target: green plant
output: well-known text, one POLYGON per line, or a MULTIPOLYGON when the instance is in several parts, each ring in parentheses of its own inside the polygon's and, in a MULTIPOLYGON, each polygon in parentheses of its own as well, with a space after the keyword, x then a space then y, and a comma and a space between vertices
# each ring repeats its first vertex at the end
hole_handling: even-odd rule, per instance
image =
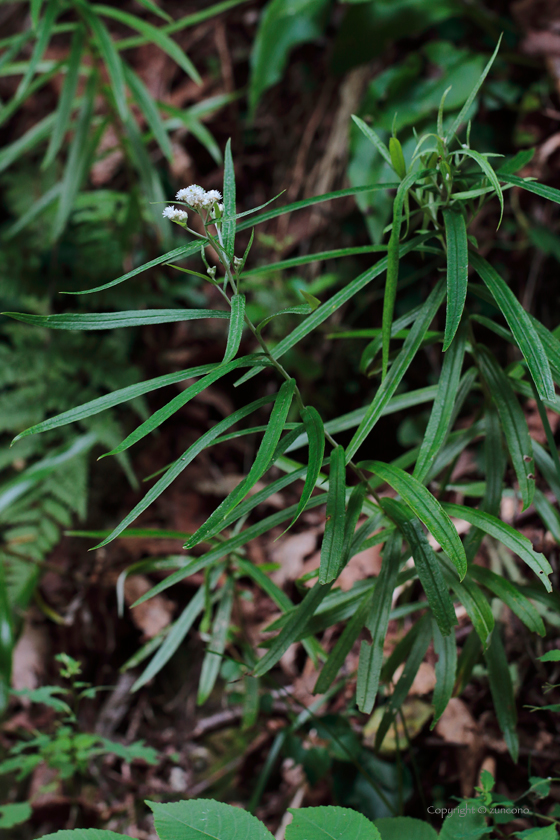
MULTIPOLYGON (((23 697, 35 704, 41 704, 51 708, 58 714, 50 731, 35 731, 32 738, 23 737, 8 750, 9 757, 0 763, 0 775, 14 776, 18 783, 30 776, 38 765, 43 764, 56 771, 56 780, 63 781, 71 795, 79 777, 87 777, 93 760, 106 755, 115 755, 127 763, 139 759, 149 764, 158 764, 158 756, 155 750, 140 741, 124 744, 109 739, 100 735, 81 731, 77 716, 82 700, 95 698, 100 689, 81 679, 81 666, 79 662, 66 654, 60 654, 55 657, 59 663, 60 675, 68 687, 54 686, 43 686, 34 690, 24 689, 12 692, 13 696, 23 697)), ((27 802, 0 806, 5 818, 12 812, 12 820, 20 812, 18 823, 27 820, 31 812, 27 802)))
MULTIPOLYGON (((227 646, 241 663, 247 680, 264 679, 292 643, 301 641, 316 664, 324 663, 314 691, 322 694, 332 685, 352 646, 366 629, 371 641, 362 641, 356 688, 357 708, 370 714, 378 697, 384 712, 374 743, 378 749, 396 717, 431 643, 437 657, 433 724, 437 722, 453 693, 461 692, 481 656, 503 735, 514 761, 518 754, 514 688, 491 599, 506 605, 532 633, 545 636, 544 614, 559 607, 549 579, 553 568, 525 537, 498 517, 505 490, 519 499, 525 511, 533 502, 547 529, 560 536, 559 512, 535 483, 535 462, 552 493, 560 500, 560 461, 545 409, 560 410, 554 382, 560 382, 560 340, 524 309, 497 270, 482 256, 468 226, 495 197, 497 227, 505 211, 504 192, 515 186, 559 203, 560 191, 514 175, 532 156, 524 151, 494 170, 490 155, 478 152, 457 136, 496 55, 498 47, 459 112, 446 117, 442 98, 434 132, 420 137, 408 164, 395 132, 387 145, 357 116, 353 120, 398 177, 396 181, 330 193, 246 218, 264 207, 237 214, 233 160, 229 143, 226 149, 223 196, 194 185, 178 192, 176 200, 186 208, 167 207, 162 214, 194 236, 188 244, 91 291, 110 289, 156 265, 201 254, 207 275, 181 267, 179 271, 207 279, 223 297, 227 309, 184 309, 50 315, 6 313, 28 324, 59 329, 128 326, 215 317, 229 323, 223 362, 184 370, 113 392, 33 426, 17 438, 53 430, 164 386, 195 377, 196 381, 152 415, 107 454, 123 454, 213 382, 245 369, 239 384, 266 370, 282 383, 278 391, 254 400, 212 427, 168 467, 130 513, 98 545, 104 546, 121 535, 143 533, 130 527, 201 451, 217 442, 265 432, 247 476, 184 544, 188 552, 203 543, 209 547, 202 555, 161 561, 160 567, 178 569, 143 596, 139 603, 201 570, 206 582, 167 632, 150 644, 149 653, 159 646, 136 687, 153 677, 172 655, 200 615, 209 638, 199 684, 199 704, 212 692, 227 646), (258 325, 247 316, 243 274, 254 234, 239 257, 235 235, 270 218, 340 196, 395 189, 388 243, 367 250, 387 250, 385 256, 324 302, 303 291, 304 304, 270 314, 258 325), (381 326, 368 330, 361 370, 377 380, 360 409, 325 422, 313 406, 307 405, 283 358, 371 283, 386 275, 381 326), (327 504, 319 569, 300 582, 301 600, 296 604, 242 553, 247 541, 278 527, 292 528, 303 512, 327 504), (433 402, 422 441, 391 462, 355 459, 384 413, 433 402), (243 578, 257 584, 285 614, 268 629, 279 631, 260 660, 231 626, 232 609, 243 578), (334 586, 341 571, 354 553, 384 543, 381 573, 345 592, 334 586), (415 614, 414 624, 385 662, 383 646, 396 588, 410 593, 399 615, 415 614), (423 347, 435 352, 441 368, 436 384, 416 390, 407 389, 407 373, 423 347), (300 503, 245 525, 259 503, 298 480, 304 480, 300 503), (423 302, 394 319, 402 265, 416 281, 423 302), (468 447, 479 455, 477 486, 450 483, 454 463, 468 447), (519 397, 535 399, 547 434, 548 449, 531 440, 519 397), (302 322, 271 348, 263 336, 269 320, 284 315, 300 315, 302 322), (463 607, 474 628, 459 658, 455 634, 457 602, 463 607), (484 539, 501 545, 492 570, 473 562, 484 539), (338 621, 346 621, 341 637, 327 654, 316 635, 338 621), (538 581, 529 585, 518 572, 512 578, 509 551, 522 560, 538 581), (268 423, 230 431, 272 402, 268 423), (504 370, 495 354, 509 344, 519 349, 519 358, 504 370), (247 496, 272 465, 286 474, 247 496), (237 356, 245 328, 256 352, 237 356), (204 235, 188 228, 188 213, 200 214, 204 235), (458 492, 481 500, 478 507, 453 502, 458 492), (224 275, 206 260, 207 245, 217 253, 224 275), (307 464, 286 456, 308 443, 307 464), (356 430, 344 448, 334 437, 350 429, 356 430), (457 532, 458 520, 470 524, 463 541, 457 532), (454 427, 466 405, 469 423, 454 427), (430 271, 445 271, 445 277, 430 283, 430 271), (380 687, 395 682, 394 691, 380 696, 380 687), (444 322, 437 313, 447 299, 444 322), (402 662, 407 664, 397 681, 394 676, 402 662), (483 283, 468 277, 470 267, 483 283), (395 495, 378 494, 384 485, 395 495)), ((350 248, 315 256, 322 259, 364 252, 350 248)))
MULTIPOLYGON (((493 799, 491 793, 494 781, 489 773, 484 774, 478 798, 462 800, 453 808, 438 810, 447 813, 439 833, 426 821, 406 817, 384 818, 372 822, 356 811, 335 806, 313 807, 287 810, 293 816, 285 831, 286 840, 323 840, 334 837, 338 840, 396 840, 406 835, 418 840, 452 840, 477 840, 490 835, 497 837, 503 836, 500 830, 496 834, 487 824, 487 816, 494 820, 496 828, 516 819, 518 814, 533 814, 532 809, 525 807, 514 808, 512 803, 493 799)), ((199 799, 166 804, 147 802, 153 812, 156 829, 161 840, 197 840, 202 836, 211 836, 217 840, 234 840, 242 835, 249 840, 270 840, 273 836, 257 818, 239 808, 212 800, 199 799)), ((43 840, 111 840, 121 836, 111 831, 77 829, 46 835, 43 840)), ((554 818, 545 818, 549 825, 517 835, 537 840, 557 840, 559 821, 554 818)), ((532 791, 545 780, 535 780, 532 791)), ((439 809, 430 809, 433 814, 439 809)))

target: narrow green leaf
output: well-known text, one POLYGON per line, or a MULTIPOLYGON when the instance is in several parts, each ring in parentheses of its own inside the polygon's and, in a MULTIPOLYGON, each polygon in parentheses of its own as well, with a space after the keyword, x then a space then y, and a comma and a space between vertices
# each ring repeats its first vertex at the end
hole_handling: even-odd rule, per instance
POLYGON ((298 606, 289 620, 276 638, 267 652, 258 662, 253 671, 253 676, 258 677, 262 676, 270 670, 277 663, 288 648, 301 633, 321 602, 331 590, 332 583, 324 584, 316 583, 306 594, 303 600, 298 606))
POLYGON ((32 325, 53 329, 76 330, 93 330, 112 329, 211 318, 230 319, 230 312, 216 310, 160 309, 162 310, 136 310, 111 313, 89 313, 83 314, 67 313, 56 315, 42 316, 22 313, 4 312, 0 314, 32 325))
POLYGON ((457 334, 444 358, 436 396, 413 474, 418 481, 423 482, 433 464, 433 460, 444 444, 449 434, 457 399, 460 380, 466 345, 466 337, 464 330, 457 334))
POLYGON ((294 517, 286 530, 290 530, 305 508, 317 483, 324 458, 325 438, 323 423, 320 414, 312 405, 302 410, 301 415, 305 428, 309 446, 308 464, 303 491, 294 517))
POLYGON ((537 195, 555 203, 560 203, 560 190, 528 179, 518 177, 514 175, 507 173, 499 169, 500 179, 513 186, 518 186, 527 191, 537 195))
POLYGON ((453 120, 445 136, 445 143, 449 144, 454 135, 457 131, 459 127, 464 121, 477 94, 481 87, 493 64, 499 50, 502 38, 501 34, 497 45, 490 59, 458 115, 453 120))
POLYGON ((11 683, 12 661, 12 656, 14 644, 13 619, 8 594, 8 589, 6 584, 4 562, 0 556, 0 713, 3 714, 8 704, 11 683))
POLYGON ((485 347, 478 345, 476 349, 476 360, 482 375, 487 385, 489 393, 497 408, 503 432, 517 477, 523 502, 523 509, 528 508, 533 500, 535 485, 532 467, 533 452, 526 420, 509 380, 495 359, 485 347))
POLYGON ((355 124, 375 147, 379 153, 390 167, 393 168, 393 162, 389 150, 386 145, 379 137, 375 131, 360 118, 352 114, 352 119, 355 124))
POLYGON ((427 489, 416 479, 401 469, 392 465, 377 461, 372 461, 368 468, 391 486, 402 498, 415 514, 426 526, 452 561, 462 579, 466 575, 467 564, 463 546, 455 527, 442 506, 427 489))
POLYGON ((56 113, 52 113, 36 123, 24 134, 15 141, 2 149, 0 152, 0 172, 2 172, 34 148, 50 135, 56 120, 56 113))
POLYGON ((79 295, 90 294, 105 290, 121 283, 133 277, 142 272, 158 265, 180 259, 184 259, 196 253, 200 253, 200 240, 180 247, 166 253, 138 267, 110 282, 91 289, 75 292, 62 292, 62 294, 72 294, 79 295))
POLYGON ((455 634, 451 633, 446 636, 442 634, 436 621, 432 619, 432 630, 434 653, 438 658, 435 665, 436 683, 433 695, 434 715, 430 728, 432 731, 445 710, 452 696, 455 683, 457 666, 457 650, 455 634))
POLYGON ((39 64, 49 43, 53 26, 58 15, 61 9, 57 0, 48 0, 45 13, 39 25, 34 27, 37 32, 37 40, 31 56, 27 65, 26 70, 19 84, 14 97, 21 101, 27 91, 39 64))
POLYGON ((536 441, 532 439, 533 450, 537 467, 542 474, 557 500, 560 504, 560 472, 556 465, 554 456, 552 456, 536 441))
POLYGON ((165 32, 163 28, 157 28, 143 19, 129 13, 122 9, 99 4, 93 6, 94 12, 117 20, 142 34, 151 43, 155 44, 173 59, 184 71, 190 78, 198 84, 202 84, 202 79, 193 64, 180 47, 165 32))
MULTIPOLYGON (((371 281, 384 272, 387 268, 388 261, 386 257, 377 263, 370 269, 360 275, 334 295, 326 302, 320 306, 287 336, 276 345, 272 351, 273 358, 278 359, 326 320, 357 293, 367 286, 371 281)), ((433 234, 423 234, 409 241, 401 246, 400 253, 401 258, 429 239, 433 234)), ((242 377, 235 385, 239 385, 251 378, 252 374, 246 377, 242 377)), ((438 285, 438 289, 442 288, 438 285)))
POLYGON ((447 307, 445 333, 443 351, 447 350, 451 344, 459 325, 462 315, 466 298, 468 281, 468 246, 466 225, 464 215, 444 208, 443 213, 447 250, 447 307))
POLYGON ((342 446, 337 446, 332 453, 330 463, 330 471, 326 515, 326 525, 321 550, 319 577, 319 583, 324 584, 334 581, 338 575, 342 560, 342 552, 344 540, 345 512, 345 454, 342 446))
POLYGON ((403 671, 384 709, 386 709, 376 734, 375 748, 376 752, 381 748, 383 741, 401 706, 406 698, 429 646, 432 633, 428 615, 417 621, 413 631, 413 643, 403 671))
POLYGON ((373 823, 362 814, 349 808, 332 806, 326 806, 299 808, 288 808, 288 812, 292 814, 292 822, 287 826, 285 834, 286 840, 339 840, 383 840, 373 823))
POLYGON ((406 165, 401 143, 397 138, 393 136, 389 140, 389 150, 392 168, 401 179, 406 178, 406 165))
POLYGON ((151 0, 137 0, 142 6, 163 19, 169 23, 173 24, 173 19, 162 9, 158 6, 151 0))
POLYGON ((487 157, 474 150, 466 148, 461 148, 460 153, 475 160, 489 180, 499 200, 501 209, 499 222, 497 227, 499 228, 503 217, 504 207, 503 193, 496 173, 488 161, 487 157))
POLYGON ((550 531, 556 542, 560 544, 560 515, 554 506, 548 500, 542 491, 535 489, 534 505, 536 510, 548 531, 550 531))
POLYGON ((443 507, 449 515, 466 520, 502 543, 524 561, 536 574, 548 592, 552 592, 552 586, 547 577, 552 573, 552 568, 544 555, 534 550, 530 540, 523 536, 515 529, 489 513, 464 506, 448 503, 443 503, 443 507))
POLYGON ((217 437, 232 425, 250 414, 270 401, 274 397, 267 397, 256 401, 235 412, 231 415, 218 423, 191 445, 125 518, 97 547, 106 545, 118 536, 154 501, 160 496, 163 492, 188 465, 201 452, 217 437))
POLYGON ((371 607, 372 593, 368 593, 354 610, 350 619, 346 624, 343 631, 329 655, 323 667, 313 690, 313 694, 322 694, 333 684, 344 665, 345 660, 364 626, 371 607))
POLYGON ((387 274, 384 298, 382 321, 382 381, 386 378, 388 366, 392 322, 397 289, 400 256, 399 251, 403 205, 409 189, 417 182, 433 171, 426 169, 411 173, 403 179, 397 191, 393 205, 393 221, 390 239, 388 244, 387 265, 387 274))
POLYGON ((315 307, 313 308, 308 304, 301 304, 281 310, 268 316, 259 323, 256 329, 257 333, 261 334, 262 330, 274 319, 279 316, 286 314, 290 314, 307 315, 311 313, 315 307))
MULTIPOLYGON (((236 208, 236 193, 235 174, 231 148, 231 139, 228 139, 226 146, 224 160, 223 200, 224 206, 224 216, 235 216, 236 208)), ((223 222, 221 227, 225 250, 230 262, 234 259, 235 243, 236 223, 233 218, 232 220, 223 222)))
POLYGON ((48 168, 54 161, 62 145, 68 126, 74 104, 85 39, 85 32, 83 26, 78 26, 73 35, 68 60, 66 66, 66 74, 56 113, 56 119, 45 158, 41 166, 42 170, 48 168))
POLYGON ((245 308, 245 295, 236 294, 230 299, 231 307, 231 312, 229 329, 226 349, 223 362, 225 364, 233 360, 238 352, 242 337, 244 324, 245 308))
POLYGON ((89 4, 80 3, 79 10, 87 22, 92 32, 100 54, 106 66, 111 81, 112 91, 119 116, 123 122, 127 121, 129 113, 126 96, 124 72, 122 62, 109 33, 106 27, 89 4))
POLYGON ((516 705, 509 667, 500 634, 495 632, 488 648, 484 653, 491 693, 497 718, 510 754, 514 762, 517 762, 519 747, 516 729, 517 721, 516 705))
POLYGON ((471 564, 469 568, 469 575, 503 601, 531 631, 545 637, 546 632, 544 623, 538 611, 531 602, 520 590, 517 585, 500 575, 496 574, 490 570, 476 564, 471 564))
POLYGON ((378 690, 383 657, 383 648, 386 635, 394 590, 401 561, 401 551, 402 539, 399 533, 394 532, 389 538, 383 552, 382 566, 376 582, 368 614, 365 623, 371 635, 372 643, 362 642, 360 653, 356 694, 358 708, 365 713, 370 714, 374 706, 378 690))
POLYGON ((341 556, 341 570, 345 566, 353 554, 354 544, 354 539, 356 535, 356 527, 366 498, 367 490, 367 486, 365 482, 361 482, 353 488, 347 505, 344 528, 344 537, 341 556))
POLYGON ((234 595, 234 581, 232 577, 228 577, 223 589, 217 610, 213 620, 212 633, 203 662, 199 683, 197 699, 197 705, 202 705, 209 697, 214 687, 219 671, 226 644, 229 627, 234 595))
POLYGON ((483 650, 486 650, 491 638, 494 627, 494 617, 487 599, 476 584, 467 577, 461 582, 456 579, 455 570, 444 568, 444 575, 448 584, 453 590, 455 595, 464 607, 481 641, 483 650))
POLYGON ((36 31, 39 23, 40 14, 43 3, 43 0, 31 0, 30 7, 32 27, 36 31))
POLYGON ((122 61, 125 80, 136 102, 143 114, 162 152, 170 163, 173 159, 173 153, 169 136, 163 122, 155 102, 148 90, 140 78, 130 67, 127 63, 122 61))
POLYGON ((526 166, 533 158, 535 153, 535 149, 522 149, 501 166, 498 173, 503 181, 502 176, 513 174, 526 166))
MULTIPOLYGON (((225 526, 225 520, 228 514, 236 507, 272 464, 276 448, 284 427, 291 405, 295 391, 295 380, 291 379, 283 383, 276 397, 267 429, 249 473, 214 511, 207 520, 186 543, 184 547, 189 549, 201 542, 207 541, 221 531, 225 526)), ((227 365, 221 365, 220 370, 230 369, 236 362, 232 362, 227 365)))
POLYGON ((477 254, 471 254, 471 263, 492 294, 498 306, 505 318, 520 350, 524 357, 538 392, 542 399, 553 399, 555 395, 555 390, 549 363, 539 336, 528 314, 523 308, 511 290, 491 265, 477 254))
POLYGON ((385 498, 382 502, 383 509, 394 520, 410 547, 418 576, 424 590, 431 609, 443 636, 447 636, 453 632, 453 628, 457 622, 453 603, 450 597, 439 560, 429 543, 425 534, 419 522, 405 505, 393 499, 385 498))
POLYGON ((444 297, 444 287, 441 280, 433 289, 418 315, 416 320, 399 354, 393 363, 387 376, 383 381, 351 441, 346 450, 347 461, 352 459, 373 428, 394 394, 422 343, 423 338, 439 307, 444 297))
POLYGON ((209 837, 215 840, 229 840, 241 838, 248 840, 273 840, 273 837, 260 820, 241 808, 209 799, 193 799, 170 803, 146 802, 153 812, 155 825, 160 840, 204 840, 209 837))

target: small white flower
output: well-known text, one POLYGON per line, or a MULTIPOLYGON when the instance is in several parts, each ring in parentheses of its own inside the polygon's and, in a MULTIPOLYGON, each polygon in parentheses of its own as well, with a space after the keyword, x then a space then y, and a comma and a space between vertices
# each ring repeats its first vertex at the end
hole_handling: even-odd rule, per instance
POLYGON ((217 190, 208 190, 205 195, 206 200, 212 202, 212 203, 221 201, 222 197, 221 193, 217 190))
POLYGON ((197 185, 193 185, 179 190, 176 195, 176 199, 184 201, 195 209, 199 207, 204 206, 204 202, 206 194, 204 189, 197 185))
POLYGON ((187 220, 188 216, 187 212, 170 205, 165 208, 162 213, 163 217, 173 221, 179 222, 183 222, 187 220))

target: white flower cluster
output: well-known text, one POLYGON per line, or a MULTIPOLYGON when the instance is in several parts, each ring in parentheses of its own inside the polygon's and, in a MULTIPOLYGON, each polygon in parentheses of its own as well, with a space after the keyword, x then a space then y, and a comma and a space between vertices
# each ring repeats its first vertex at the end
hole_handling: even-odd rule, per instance
POLYGON ((203 209, 213 209, 216 203, 220 212, 223 212, 223 204, 221 204, 222 194, 217 190, 212 190, 206 191, 201 187, 197 185, 193 185, 179 190, 176 195, 176 199, 187 203, 196 210, 203 209))
POLYGON ((187 212, 170 205, 165 208, 162 213, 163 217, 176 222, 184 222, 187 220, 188 216, 187 212))

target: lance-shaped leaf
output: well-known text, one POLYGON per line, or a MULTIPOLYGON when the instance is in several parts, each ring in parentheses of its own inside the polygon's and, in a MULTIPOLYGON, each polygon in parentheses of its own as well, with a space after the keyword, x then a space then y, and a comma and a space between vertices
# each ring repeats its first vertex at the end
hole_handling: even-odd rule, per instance
POLYGON ((357 523, 366 499, 367 487, 365 482, 362 482, 353 488, 347 507, 346 512, 344 530, 344 537, 342 549, 340 571, 346 565, 350 558, 357 551, 354 551, 354 540, 357 523))
POLYGON ((377 752, 382 745, 383 741, 401 706, 406 698, 429 646, 432 637, 430 617, 426 615, 416 623, 412 631, 413 641, 404 669, 385 708, 385 712, 376 734, 375 746, 377 752))
POLYGON ((430 545, 420 524, 405 505, 393 499, 386 498, 382 500, 383 509, 396 522, 397 526, 409 545, 413 556, 417 573, 426 595, 428 602, 442 634, 446 636, 450 634, 457 621, 453 604, 448 591, 439 559, 430 545))
POLYGON ((503 167, 498 173, 501 180, 514 186, 518 186, 525 190, 544 198, 555 203, 560 203, 560 190, 528 179, 518 177, 514 175, 504 172, 503 167))
POLYGON ((231 316, 226 349, 223 361, 223 363, 229 362, 234 358, 238 351, 241 342, 244 324, 245 308, 245 296, 240 294, 234 294, 231 299, 231 316))
POLYGON ((446 133, 445 138, 446 145, 450 142, 459 127, 464 121, 475 98, 491 68, 499 50, 502 38, 500 34, 497 45, 491 57, 458 115, 453 120, 446 133))
POLYGON ((402 539, 399 533, 393 532, 386 545, 383 554, 382 566, 376 582, 368 614, 366 618, 366 625, 371 635, 372 643, 362 642, 360 653, 356 694, 358 707, 362 712, 371 713, 377 695, 383 658, 383 648, 388 626, 393 594, 401 561, 401 551, 402 539))
POLYGON ((506 743, 515 763, 518 759, 519 743, 516 729, 517 721, 516 705, 509 667, 501 638, 498 632, 495 632, 488 648, 484 654, 495 712, 506 743))
POLYGON ((477 254, 471 254, 471 263, 492 294, 498 306, 505 318, 520 350, 524 357, 540 397, 544 399, 555 399, 555 390, 550 369, 550 365, 540 338, 529 316, 508 286, 491 265, 477 254))
POLYGON ((451 567, 447 570, 444 566, 444 575, 448 584, 453 590, 455 595, 464 607, 481 641, 484 650, 488 647, 494 627, 494 617, 487 599, 476 584, 467 577, 461 582, 457 581, 455 570, 451 567))
POLYGON ((501 209, 498 227, 500 226, 502 220, 504 209, 503 193, 497 176, 494 170, 488 161, 487 157, 472 149, 462 148, 460 153, 476 161, 490 182, 499 200, 501 209))
POLYGON ((305 508, 317 483, 324 458, 325 436, 322 419, 319 413, 312 405, 301 410, 301 415, 307 436, 309 448, 308 463, 304 486, 295 516, 286 530, 290 529, 297 520, 305 508))
POLYGON ((162 309, 160 310, 137 310, 109 313, 65 313, 57 315, 42 316, 23 313, 7 312, 0 313, 6 316, 36 326, 45 327, 51 329, 76 330, 101 330, 176 322, 192 320, 217 318, 222 319, 230 319, 230 313, 219 310, 212 310, 162 309))
POLYGON ((434 459, 446 440, 451 428, 451 424, 456 404, 466 344, 465 334, 462 330, 455 338, 444 358, 436 396, 413 474, 422 483, 432 466, 434 459))
POLYGON ((545 587, 548 592, 552 592, 552 586, 548 578, 553 570, 545 556, 541 553, 535 551, 529 539, 521 535, 516 529, 488 513, 468 507, 444 502, 443 507, 449 515, 466 520, 499 541, 517 555, 534 571, 545 587))
POLYGON ((392 167, 392 161, 390 152, 385 143, 380 138, 375 131, 360 118, 352 114, 352 119, 355 124, 375 147, 380 154, 385 160, 388 165, 392 167))
POLYGON ((401 497, 433 535, 452 561, 462 579, 466 572, 467 565, 464 549, 456 529, 449 517, 441 505, 428 490, 416 479, 398 467, 378 461, 368 462, 368 468, 391 486, 401 497))
POLYGON ((106 27, 99 17, 93 11, 89 4, 80 4, 80 12, 86 20, 92 32, 101 56, 106 66, 111 83, 111 87, 118 113, 123 122, 127 121, 129 114, 126 96, 126 91, 123 64, 109 33, 106 27))
POLYGON ((203 662, 199 683, 197 704, 201 705, 208 699, 214 687, 219 671, 226 643, 233 603, 234 589, 234 580, 230 576, 223 588, 219 604, 214 617, 211 636, 203 662))
POLYGON ((289 647, 303 632, 307 624, 321 602, 331 590, 332 582, 324 585, 316 583, 307 593, 277 637, 273 641, 268 651, 259 661, 253 671, 253 676, 260 677, 269 671, 280 659, 289 647))
POLYGON ((446 636, 442 634, 436 621, 432 619, 432 631, 434 652, 438 658, 435 667, 436 683, 433 695, 434 715, 430 729, 434 728, 447 706, 452 696, 455 683, 457 664, 457 648, 455 634, 451 633, 446 636))
POLYGON ((530 505, 533 499, 535 486, 532 464, 533 454, 531 442, 525 417, 508 379, 495 359, 486 348, 477 345, 476 354, 477 364, 486 383, 491 397, 497 408, 507 445, 517 477, 522 498, 524 511, 530 505))
POLYGON ((437 311, 444 297, 444 286, 442 280, 434 288, 419 312, 415 322, 388 374, 380 386, 373 400, 346 450, 347 462, 352 459, 373 428, 394 394, 422 343, 425 334, 437 311))
POLYGON ((336 679, 346 659, 364 626, 371 607, 372 593, 368 593, 360 602, 358 608, 354 608, 352 616, 345 626, 342 632, 323 667, 313 690, 313 694, 323 694, 336 679))
POLYGON ((466 225, 464 215, 445 208, 443 212, 447 250, 447 303, 445 332, 443 350, 447 350, 451 344, 458 328, 462 315, 466 298, 468 281, 468 246, 466 225))
POLYGON ((469 575, 500 599, 532 631, 542 636, 546 634, 545 625, 538 611, 527 597, 522 593, 517 585, 500 575, 496 574, 490 570, 472 563, 469 569, 469 575))
POLYGON ((45 158, 41 166, 42 170, 48 168, 54 161, 62 145, 68 126, 74 103, 82 57, 85 38, 83 25, 77 27, 73 35, 68 60, 66 66, 66 73, 56 112, 56 120, 45 158))
POLYGON ((319 577, 319 584, 325 584, 335 580, 341 567, 344 538, 345 518, 345 454, 342 446, 337 446, 332 453, 330 461, 330 471, 326 515, 326 525, 321 550, 319 577))
POLYGON ((397 288, 400 256, 399 249, 402 220, 403 205, 409 189, 418 181, 431 174, 432 170, 426 169, 411 173, 403 179, 397 191, 393 206, 393 221, 387 256, 387 272, 382 319, 382 381, 386 377, 388 366, 392 322, 397 288))
MULTIPOLYGON (((234 217, 236 205, 236 190, 235 175, 231 147, 231 139, 228 139, 226 146, 224 160, 223 197, 224 210, 223 217, 234 217)), ((230 261, 233 260, 235 244, 236 223, 234 218, 228 221, 223 221, 221 226, 224 245, 226 253, 230 261)))
POLYGON ((61 11, 58 0, 49 0, 44 16, 40 24, 37 28, 38 37, 31 56, 26 65, 26 70, 19 84, 14 97, 21 101, 28 89, 49 42, 53 26, 58 15, 61 11))
POLYGON ((136 102, 143 114, 159 146, 161 151, 170 163, 173 161, 173 151, 167 130, 155 102, 150 93, 138 75, 123 61, 123 68, 125 75, 126 82, 136 102))
POLYGON ((214 426, 187 449, 183 454, 166 472, 144 497, 124 519, 98 547, 108 544, 126 529, 150 504, 157 499, 199 453, 203 451, 211 442, 232 425, 260 408, 273 398, 267 397, 262 400, 258 400, 240 409, 214 426))
POLYGON ((225 525, 224 521, 229 513, 236 507, 272 464, 276 448, 284 427, 293 398, 295 390, 295 380, 290 379, 282 385, 276 398, 267 429, 248 475, 237 486, 215 510, 206 521, 187 542, 184 547, 188 549, 193 547, 202 541, 206 541, 221 531, 225 525))

